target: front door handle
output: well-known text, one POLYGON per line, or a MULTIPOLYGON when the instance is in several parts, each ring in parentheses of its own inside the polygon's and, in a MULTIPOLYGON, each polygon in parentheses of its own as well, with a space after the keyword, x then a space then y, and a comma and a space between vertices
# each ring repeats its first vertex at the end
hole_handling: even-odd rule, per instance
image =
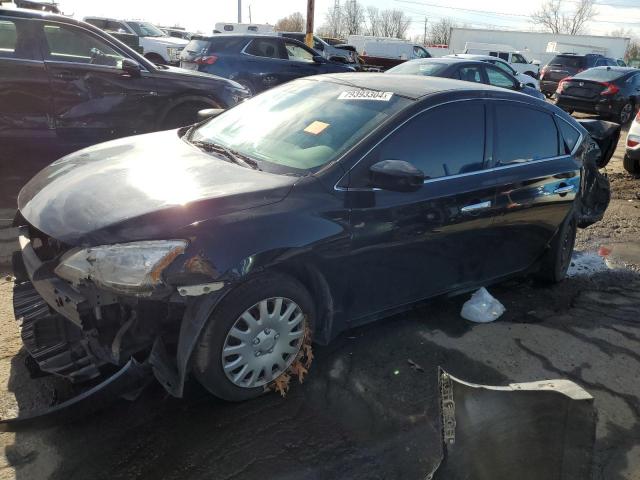
POLYGON ((464 213, 470 213, 490 208, 492 203, 490 202, 492 201, 484 201, 486 202, 482 202, 465 206, 461 208, 461 212, 464 213))
POLYGON ((574 191, 575 187, 572 185, 564 185, 566 186, 561 186, 557 188, 553 191, 554 194, 565 195, 570 192, 574 191))

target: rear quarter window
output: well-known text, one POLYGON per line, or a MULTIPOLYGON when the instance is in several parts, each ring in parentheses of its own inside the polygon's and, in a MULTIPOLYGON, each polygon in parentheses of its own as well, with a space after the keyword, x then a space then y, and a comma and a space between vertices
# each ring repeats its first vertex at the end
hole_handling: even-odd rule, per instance
POLYGON ((580 138, 580 132, 566 121, 560 118, 557 118, 557 123, 560 130, 561 135, 563 143, 562 148, 564 154, 570 154, 573 150, 577 144, 580 138))

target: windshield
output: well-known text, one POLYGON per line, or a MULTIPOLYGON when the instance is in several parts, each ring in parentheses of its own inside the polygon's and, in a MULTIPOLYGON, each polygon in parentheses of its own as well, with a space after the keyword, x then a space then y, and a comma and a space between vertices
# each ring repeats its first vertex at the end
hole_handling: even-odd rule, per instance
POLYGON ((405 74, 429 76, 437 76, 446 69, 449 65, 445 63, 417 61, 408 61, 390 69, 385 73, 396 74, 405 74))
POLYGON ((138 36, 149 37, 163 37, 167 35, 155 26, 149 23, 145 22, 127 22, 129 26, 133 29, 138 36))
POLYGON ((268 91, 233 108, 196 129, 191 136, 191 141, 216 143, 255 160, 287 169, 293 169, 294 173, 316 169, 336 159, 371 131, 411 101, 389 92, 380 92, 328 82, 321 82, 301 79, 268 91))

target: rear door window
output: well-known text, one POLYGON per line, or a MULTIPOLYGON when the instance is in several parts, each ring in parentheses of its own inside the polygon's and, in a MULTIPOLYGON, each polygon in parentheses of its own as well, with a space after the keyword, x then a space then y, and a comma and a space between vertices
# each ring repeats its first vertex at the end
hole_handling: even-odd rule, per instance
POLYGON ((459 68, 458 73, 458 77, 460 80, 479 83, 483 83, 482 72, 480 66, 468 66, 459 68))
POLYGON ((558 155, 558 133, 552 116, 545 112, 523 105, 512 104, 500 101, 495 107, 494 150, 494 158, 496 166, 500 166, 524 163, 531 161, 554 157, 558 155))
POLYGON ((378 147, 372 153, 368 163, 370 165, 379 161, 392 159, 406 161, 423 171, 426 177, 436 178, 467 173, 483 169, 485 146, 485 107, 482 101, 465 101, 439 106, 429 110, 408 121, 389 137, 378 147), (462 131, 465 141, 460 141, 462 131))
POLYGON ((279 39, 273 38, 257 38, 252 40, 245 50, 248 54, 265 58, 280 59, 284 59, 286 58, 280 49, 279 39))

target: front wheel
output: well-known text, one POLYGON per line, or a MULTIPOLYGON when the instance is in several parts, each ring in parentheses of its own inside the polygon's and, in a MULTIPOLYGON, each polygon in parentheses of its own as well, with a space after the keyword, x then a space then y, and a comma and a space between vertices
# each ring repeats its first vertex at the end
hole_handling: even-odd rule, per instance
POLYGON ((296 280, 286 275, 267 273, 249 280, 229 293, 211 315, 194 353, 193 373, 197 380, 212 394, 227 401, 242 401, 258 396, 264 392, 267 385, 283 374, 296 359, 305 339, 305 334, 313 324, 315 311, 313 301, 307 290, 296 280))
POLYGON ((541 261, 540 268, 537 277, 542 281, 546 283, 558 283, 565 279, 570 264, 575 243, 577 228, 577 223, 574 215, 571 212, 554 237, 549 248, 545 253, 541 261))

